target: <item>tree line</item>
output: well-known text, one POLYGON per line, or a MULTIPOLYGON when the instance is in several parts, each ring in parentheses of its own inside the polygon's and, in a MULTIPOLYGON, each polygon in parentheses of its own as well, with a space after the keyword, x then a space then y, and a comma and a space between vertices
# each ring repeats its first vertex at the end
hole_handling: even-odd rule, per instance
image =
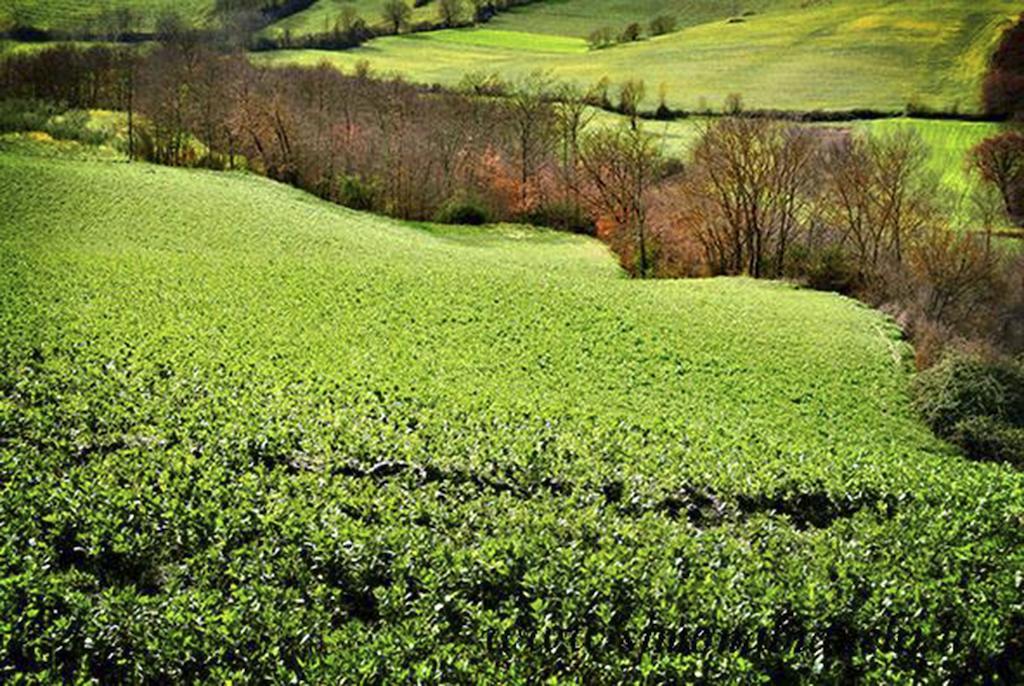
POLYGON ((242 52, 215 49, 186 27, 167 25, 162 43, 144 55, 127 49, 62 47, 7 57, 0 68, 0 85, 8 96, 57 102, 71 108, 109 108, 129 112, 129 155, 165 164, 225 169, 243 167, 351 207, 413 220, 520 221, 597 234, 615 250, 625 268, 637 277, 728 275, 794 279, 814 287, 845 292, 891 310, 914 336, 925 363, 953 341, 971 338, 1013 352, 1024 349, 1024 271, 1020 257, 997 245, 992 232, 1008 219, 1024 223, 1024 135, 1010 131, 982 142, 966 161, 983 182, 971 199, 974 232, 951 228, 937 181, 928 171, 926 147, 910 129, 875 137, 847 129, 807 127, 790 122, 738 116, 707 119, 689 161, 670 160, 638 114, 645 87, 635 80, 615 87, 604 79, 587 90, 561 85, 539 73, 492 90, 475 80, 460 91, 418 86, 396 79, 375 79, 365 66, 348 75, 330 66, 273 68, 254 66, 242 52), (609 103, 614 94, 625 117, 619 126, 597 125, 594 107, 609 103))
POLYGON ((274 23, 311 7, 316 0, 216 0, 208 16, 198 25, 188 25, 177 10, 168 6, 154 13, 147 13, 128 3, 102 6, 92 15, 72 26, 45 29, 33 25, 19 4, 10 9, 11 26, 0 26, 0 36, 23 42, 96 41, 128 43, 164 41, 166 34, 162 26, 169 22, 186 25, 206 42, 223 45, 240 45, 252 50, 295 49, 345 49, 354 47, 380 36, 428 31, 486 23, 502 11, 532 3, 537 0, 410 0, 382 0, 376 17, 363 17, 350 5, 342 5, 334 17, 324 22, 321 30, 295 34, 289 29, 272 34, 260 31, 274 23), (434 18, 414 21, 413 9, 432 4, 437 8, 434 18))

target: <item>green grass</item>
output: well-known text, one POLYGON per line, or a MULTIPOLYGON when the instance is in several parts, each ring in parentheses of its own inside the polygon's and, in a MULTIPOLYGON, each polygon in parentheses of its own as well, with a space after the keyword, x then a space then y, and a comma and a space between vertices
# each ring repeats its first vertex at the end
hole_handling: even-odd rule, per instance
MULTIPOLYGON (((578 43, 560 42, 553 46, 537 27, 546 23, 547 12, 581 6, 571 2, 530 5, 494 22, 486 31, 468 29, 471 38, 462 40, 465 30, 378 39, 358 49, 341 53, 281 52, 261 57, 269 61, 309 63, 325 59, 350 69, 357 60, 367 59, 378 72, 396 73, 417 81, 456 84, 466 72, 487 70, 513 77, 546 68, 559 78, 591 84, 605 75, 616 82, 635 77, 648 81, 648 105, 654 105, 659 84, 665 83, 672 106, 691 109, 705 103, 718 108, 729 93, 742 93, 747 106, 787 109, 902 109, 910 101, 937 108, 978 109, 980 84, 988 55, 1004 24, 1019 8, 1006 0, 980 0, 967 7, 959 0, 938 0, 928 3, 834 0, 814 3, 763 2, 764 10, 735 25, 719 19, 690 24, 673 34, 594 52, 586 52, 578 30, 566 31, 578 43), (537 40, 523 38, 522 33, 537 33, 537 40), (502 38, 501 30, 515 32, 502 38)), ((610 5, 591 1, 585 8, 598 24, 610 5)))
POLYGON ((743 279, 643 282, 626 280, 605 248, 591 239, 519 227, 456 228, 412 225, 337 208, 261 178, 109 162, 46 158, 23 140, 0 154, 0 564, 0 679, 20 670, 81 669, 106 682, 141 678, 334 682, 357 673, 372 681, 535 683, 559 671, 583 682, 739 680, 751 677, 891 682, 911 674, 938 679, 1014 668, 1012 633, 1024 620, 1018 589, 1024 566, 1024 476, 998 465, 968 463, 932 437, 908 408, 908 348, 883 316, 843 297, 743 279))
POLYGON ((914 130, 928 148, 927 168, 941 186, 935 198, 947 206, 957 221, 970 222, 972 191, 980 181, 967 167, 967 156, 970 150, 985 138, 997 134, 1003 127, 997 124, 984 123, 895 119, 856 123, 856 128, 878 135, 883 135, 907 128, 914 130))
POLYGON ((967 156, 970 150, 984 139, 999 133, 1004 127, 998 124, 979 122, 936 121, 901 119, 886 119, 856 123, 855 127, 875 135, 884 135, 908 128, 913 130, 929 149, 928 169, 937 176, 949 192, 963 195, 969 191, 971 182, 970 175, 966 172, 967 156))
POLYGON ((498 29, 570 36, 584 38, 597 28, 607 27, 620 30, 631 22, 639 22, 646 30, 651 20, 659 16, 671 16, 676 20, 677 30, 715 21, 723 21, 742 13, 801 7, 803 0, 744 0, 737 2, 730 0, 546 0, 504 12, 491 21, 489 25, 498 29))
POLYGON ((0 5, 0 28, 13 23, 45 29, 80 29, 89 25, 105 10, 126 6, 136 12, 142 19, 140 28, 151 29, 155 19, 164 9, 173 9, 182 15, 185 20, 197 25, 205 24, 214 6, 214 0, 120 0, 116 2, 83 2, 79 0, 4 0, 0 5))

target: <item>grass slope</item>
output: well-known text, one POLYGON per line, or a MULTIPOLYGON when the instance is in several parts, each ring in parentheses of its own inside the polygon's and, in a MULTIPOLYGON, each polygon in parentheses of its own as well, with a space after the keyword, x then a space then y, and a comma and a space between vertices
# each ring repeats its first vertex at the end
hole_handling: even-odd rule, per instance
POLYGON ((116 2, 82 2, 78 0, 3 0, 0 4, 0 30, 10 23, 45 29, 79 29, 94 21, 104 10, 128 7, 137 13, 142 19, 141 28, 152 29, 154 19, 165 9, 173 9, 195 25, 200 26, 205 24, 214 6, 214 0, 120 0, 116 2))
POLYGON ((606 27, 620 30, 631 22, 638 22, 646 29, 652 19, 661 16, 670 16, 676 20, 677 30, 711 22, 724 21, 735 16, 774 10, 797 8, 808 3, 802 0, 545 0, 529 5, 512 9, 491 20, 493 28, 544 34, 553 34, 583 38, 596 29, 606 27))
POLYGON ((1024 566, 1024 477, 1000 466, 966 463, 935 441, 907 409, 905 347, 882 316, 842 297, 739 279, 652 283, 626 280, 601 244, 569 235, 511 227, 467 229, 414 226, 337 208, 261 178, 96 161, 47 160, 22 143, 0 157, 0 577, 0 677, 40 669, 43 682, 80 669, 108 682, 160 675, 167 679, 335 681, 356 674, 383 682, 492 680, 535 683, 561 670, 584 682, 771 678, 896 680, 911 673, 937 678, 1012 668, 1024 566))
POLYGON ((967 7, 961 0, 938 0, 926 3, 879 0, 762 3, 763 10, 736 24, 717 19, 688 25, 673 34, 590 53, 576 29, 555 44, 537 28, 555 8, 589 13, 595 26, 605 25, 606 1, 585 4, 561 3, 529 5, 483 29, 459 29, 412 36, 386 37, 345 53, 285 52, 264 56, 268 60, 310 63, 326 59, 345 68, 364 58, 378 71, 398 73, 414 80, 455 84, 469 71, 493 71, 512 77, 545 68, 557 76, 589 85, 605 75, 616 81, 639 77, 648 81, 648 105, 653 105, 661 82, 668 88, 670 105, 694 109, 704 101, 718 107, 729 93, 742 93, 748 106, 787 109, 901 109, 910 101, 938 108, 978 109, 979 86, 989 52, 1006 21, 1020 9, 1008 0, 980 0, 967 7))

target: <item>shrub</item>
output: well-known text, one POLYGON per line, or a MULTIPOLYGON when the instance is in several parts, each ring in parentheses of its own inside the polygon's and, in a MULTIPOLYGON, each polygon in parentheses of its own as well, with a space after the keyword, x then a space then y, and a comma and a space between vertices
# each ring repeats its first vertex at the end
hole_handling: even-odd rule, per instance
POLYGON ((790 248, 786 257, 785 273, 787 277, 804 283, 815 290, 832 291, 845 294, 853 293, 857 285, 857 268, 847 253, 837 246, 830 245, 817 249, 798 244, 790 248))
POLYGON ((376 191, 372 184, 365 181, 357 176, 347 175, 341 177, 338 183, 338 202, 347 207, 358 210, 372 210, 375 205, 376 191))
POLYGON ((88 128, 90 117, 88 112, 81 110, 72 110, 64 111, 55 105, 32 99, 9 99, 0 102, 0 132, 29 131, 42 131, 59 140, 74 140, 89 144, 98 145, 108 141, 109 133, 88 128))
POLYGON ((565 201, 554 201, 539 206, 522 217, 524 222, 536 225, 549 227, 568 232, 594 235, 595 231, 594 223, 578 204, 565 201))
POLYGON ((623 30, 619 37, 619 42, 625 43, 626 42, 634 42, 639 40, 642 35, 642 28, 639 23, 634 22, 627 25, 623 30))
POLYGON ((675 31, 677 26, 676 18, 668 15, 661 15, 651 21, 649 27, 649 32, 651 36, 663 35, 675 31))
POLYGON ((51 117, 56 113, 56 107, 36 100, 9 99, 0 102, 0 132, 29 131, 42 131, 51 117))
POLYGON ((98 145, 106 142, 107 134, 101 131, 90 129, 88 125, 90 117, 89 112, 78 110, 73 110, 51 118, 43 130, 55 138, 65 140, 76 140, 87 144, 98 145))
POLYGON ((981 459, 1007 462, 1019 467, 1024 467, 1024 427, 1013 426, 990 417, 969 417, 956 425, 952 440, 962 447, 968 455, 981 459))
POLYGON ((613 30, 607 27, 603 27, 593 31, 588 35, 587 40, 589 47, 594 50, 605 48, 611 45, 615 42, 615 35, 613 30))
POLYGON ((446 224, 479 225, 486 224, 491 220, 488 210, 479 202, 474 199, 453 199, 445 203, 437 212, 434 218, 436 222, 446 224))
POLYGON ((958 351, 949 354, 935 366, 918 375, 914 389, 914 403, 921 415, 937 434, 956 443, 971 457, 977 459, 1010 461, 1024 467, 1024 360, 1015 361, 1003 358, 987 358, 977 354, 958 351))
POLYGON ((458 90, 475 95, 486 96, 503 96, 507 94, 509 89, 509 84, 496 72, 487 73, 487 72, 478 71, 465 74, 459 83, 458 90))

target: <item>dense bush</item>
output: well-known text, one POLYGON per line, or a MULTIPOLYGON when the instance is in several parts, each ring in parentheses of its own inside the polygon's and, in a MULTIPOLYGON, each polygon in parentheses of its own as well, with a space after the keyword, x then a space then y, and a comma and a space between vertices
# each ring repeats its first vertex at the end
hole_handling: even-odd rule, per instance
POLYGON ((0 132, 33 131, 42 131, 52 117, 59 113, 59 108, 52 104, 40 101, 14 98, 0 100, 0 132))
POLYGON ((674 16, 668 15, 660 15, 651 21, 649 25, 649 31, 652 36, 658 36, 670 33, 676 30, 677 22, 674 16))
POLYGON ((1014 118, 1024 116, 1024 13, 1018 20, 1005 30, 991 58, 990 68, 984 82, 982 91, 985 110, 991 116, 1014 118))
POLYGON ((55 105, 36 100, 8 99, 0 101, 0 132, 41 132, 59 140, 74 140, 89 144, 96 145, 108 142, 109 134, 101 130, 94 130, 89 127, 90 113, 80 110, 65 110, 55 105))
POLYGON ((370 210, 374 207, 378 192, 372 183, 353 175, 343 175, 338 179, 335 199, 340 204, 356 210, 370 210))
POLYGON ((801 282, 814 289, 849 294, 854 292, 859 283, 857 267, 848 252, 835 245, 817 245, 797 244, 790 249, 786 260, 785 275, 789 278, 801 282))
POLYGON ((617 40, 622 43, 630 42, 634 42, 638 40, 642 37, 642 28, 639 23, 633 22, 624 27, 617 40))
POLYGON ((540 205, 520 218, 526 223, 549 227, 569 232, 593 235, 595 230, 594 223, 577 203, 562 201, 553 201, 540 205))
POLYGON ((928 424, 940 435, 958 444, 974 459, 1008 461, 1024 468, 1024 360, 989 359, 978 354, 955 352, 949 354, 935 366, 919 374, 915 386, 915 405, 928 424))
POLYGON ((605 48, 614 44, 616 40, 616 32, 610 27, 602 27, 592 31, 587 37, 587 41, 590 48, 595 50, 605 48))
POLYGON ((434 218, 438 223, 469 225, 480 225, 490 222, 490 217, 488 211, 482 203, 474 199, 454 199, 442 205, 437 212, 434 218))

